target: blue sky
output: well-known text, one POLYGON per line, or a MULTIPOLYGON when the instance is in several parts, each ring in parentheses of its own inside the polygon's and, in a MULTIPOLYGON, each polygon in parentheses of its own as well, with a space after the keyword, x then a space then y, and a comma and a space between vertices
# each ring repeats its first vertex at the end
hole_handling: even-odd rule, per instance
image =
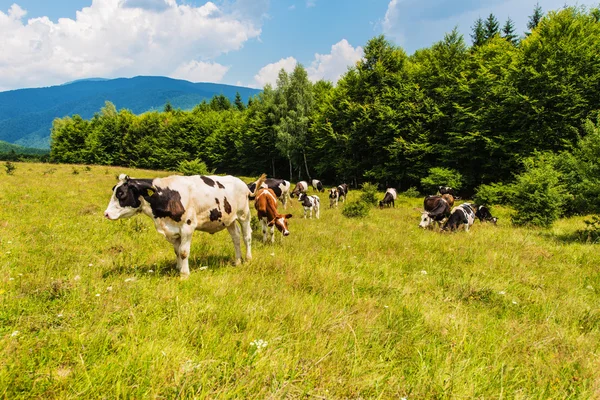
MULTIPOLYGON (((297 62, 302 63, 313 80, 324 79, 335 81, 362 56, 362 48, 370 38, 382 34, 409 53, 442 39, 444 34, 457 26, 469 43, 470 28, 476 18, 494 13, 502 24, 509 16, 515 23, 518 33, 523 33, 537 0, 226 0, 205 1, 200 0, 0 0, 0 90, 53 85, 88 77, 127 77, 139 75, 162 75, 194 81, 214 82, 257 87, 274 82, 280 68, 291 70, 297 62)), ((569 5, 598 6, 598 1, 540 0, 540 4, 545 12, 569 5)))

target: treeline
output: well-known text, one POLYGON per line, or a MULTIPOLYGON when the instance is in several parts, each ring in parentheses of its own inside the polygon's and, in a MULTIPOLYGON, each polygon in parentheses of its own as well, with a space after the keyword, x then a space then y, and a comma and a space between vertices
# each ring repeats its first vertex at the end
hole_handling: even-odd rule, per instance
POLYGON ((247 103, 218 96, 187 111, 176 110, 167 105, 164 111, 135 115, 126 109, 118 111, 110 102, 89 121, 76 116, 54 120, 51 138, 51 160, 58 162, 100 164, 176 170, 180 161, 199 159, 218 172, 253 176, 262 173, 293 180, 317 177, 327 183, 359 183, 368 181, 403 189, 419 185, 432 167, 443 168, 460 173, 464 189, 471 190, 482 184, 512 181, 517 173, 526 171, 525 159, 540 152, 573 153, 589 130, 584 128, 587 120, 596 121, 600 102, 600 10, 571 7, 543 15, 537 6, 530 19, 527 33, 519 39, 509 19, 502 28, 493 15, 473 23, 472 46, 455 30, 432 46, 409 55, 380 36, 369 41, 364 48, 364 58, 346 72, 335 86, 323 81, 311 83, 304 68, 299 64, 292 73, 280 72, 276 87, 267 86, 247 103))

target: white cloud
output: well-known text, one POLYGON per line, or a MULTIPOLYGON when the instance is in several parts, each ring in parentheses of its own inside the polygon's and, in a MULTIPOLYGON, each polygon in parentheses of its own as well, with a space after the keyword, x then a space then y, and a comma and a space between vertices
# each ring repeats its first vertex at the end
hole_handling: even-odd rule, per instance
POLYGON ((168 75, 174 78, 188 80, 194 82, 220 82, 229 69, 231 67, 212 62, 207 62, 192 60, 193 61, 186 62, 180 65, 174 72, 168 75))
POLYGON ((298 61, 293 57, 287 57, 289 58, 282 59, 274 63, 269 64, 260 69, 258 73, 254 77, 255 83, 250 86, 261 88, 265 86, 268 83, 275 87, 276 81, 280 70, 283 68, 288 73, 292 72, 296 65, 298 61))
POLYGON ((315 59, 307 70, 309 77, 312 81, 316 81, 322 79, 331 81, 335 83, 347 70, 349 66, 354 66, 358 60, 362 58, 364 53, 362 47, 358 46, 354 49, 345 38, 340 41, 332 46, 330 54, 315 54, 315 59))
POLYGON ((306 0, 306 7, 308 8, 317 6, 316 5, 316 0, 306 0))
POLYGON ((167 75, 188 65, 188 73, 194 75, 203 73, 220 79, 224 67, 206 62, 222 54, 240 49, 247 41, 260 35, 260 24, 251 16, 245 18, 234 6, 225 11, 210 1, 201 6, 179 5, 173 0, 93 0, 90 6, 77 11, 75 19, 62 18, 55 22, 46 17, 23 20, 27 12, 15 4, 5 13, 0 11, 0 87, 7 88, 42 86, 61 83, 75 79, 95 76, 108 77, 142 75, 167 75))

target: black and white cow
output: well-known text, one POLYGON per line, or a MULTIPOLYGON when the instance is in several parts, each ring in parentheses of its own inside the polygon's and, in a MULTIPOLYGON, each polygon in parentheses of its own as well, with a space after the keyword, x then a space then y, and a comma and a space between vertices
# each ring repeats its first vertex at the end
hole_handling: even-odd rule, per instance
POLYGON ((455 196, 455 191, 452 187, 444 186, 439 186, 438 190, 440 194, 440 195, 449 194, 453 196, 455 196))
POLYGON ((338 188, 332 188, 329 190, 330 208, 337 207, 338 205, 339 195, 338 188))
POLYGON ((397 197, 397 194, 396 189, 392 188, 388 188, 384 196, 383 200, 382 200, 378 203, 381 210, 386 204, 389 208, 390 205, 395 208, 395 201, 397 197))
POLYGON ((421 214, 421 221, 419 225, 420 228, 433 228, 433 224, 441 225, 442 221, 450 215, 450 207, 447 201, 441 196, 434 195, 436 196, 427 196, 424 200, 424 210, 421 214))
MULTIPOLYGON (((264 182, 261 187, 266 189, 267 188, 273 190, 277 198, 282 202, 284 209, 288 208, 287 207, 287 202, 290 196, 290 190, 291 186, 289 181, 281 179, 271 178, 267 178, 264 182)), ((256 182, 253 182, 247 185, 249 189, 253 194, 256 188, 256 182)), ((254 196, 250 196, 250 200, 254 200, 254 196)))
POLYGON ((314 179, 311 182, 312 186, 316 191, 320 192, 324 192, 324 188, 322 183, 320 180, 314 179))
POLYGON ((112 196, 104 213, 105 217, 111 220, 132 217, 140 212, 152 218, 156 228, 173 246, 177 257, 177 267, 182 276, 186 277, 190 274, 188 261, 193 233, 197 230, 213 234, 224 229, 228 230, 234 244, 236 265, 241 263, 242 257, 240 246, 240 229, 236 221, 240 223, 242 236, 246 246, 246 259, 251 260, 251 236, 249 200, 250 191, 244 182, 234 176, 173 176, 151 179, 133 179, 121 173, 118 184, 113 187, 112 196))
POLYGON ((319 197, 314 195, 310 196, 305 193, 301 193, 298 198, 299 201, 302 205, 304 209, 304 218, 306 218, 307 214, 310 213, 308 218, 312 218, 313 210, 314 210, 316 218, 319 219, 320 217, 320 201, 319 197))
POLYGON ((299 196, 300 193, 306 193, 308 188, 308 183, 305 181, 301 181, 297 183, 294 189, 291 193, 291 194, 292 199, 294 196, 299 196))
POLYGON ((348 185, 344 183, 339 185, 338 184, 337 188, 339 199, 343 202, 345 202, 349 189, 348 185))
POLYGON ((450 230, 453 231, 458 229, 460 225, 464 225, 465 232, 468 232, 470 227, 473 225, 475 218, 475 213, 471 204, 469 203, 463 203, 453 209, 450 216, 444 225, 442 229, 444 231, 450 230))
POLYGON ((490 211, 489 208, 484 205, 473 205, 476 210, 475 215, 480 221, 481 222, 491 222, 496 225, 498 218, 493 216, 492 215, 490 211))

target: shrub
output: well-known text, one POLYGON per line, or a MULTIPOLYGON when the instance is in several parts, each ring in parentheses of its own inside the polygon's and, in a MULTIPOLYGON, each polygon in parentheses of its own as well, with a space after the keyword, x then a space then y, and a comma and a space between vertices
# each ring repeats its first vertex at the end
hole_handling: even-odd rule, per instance
POLYGON ((379 201, 378 197, 377 186, 373 184, 369 183, 363 183, 361 187, 362 189, 362 193, 360 197, 359 201, 366 203, 368 205, 373 205, 373 206, 377 205, 379 201))
POLYGON ((511 202, 516 211, 512 218, 514 225, 528 225, 548 227, 562 215, 562 208, 566 201, 567 197, 564 187, 560 184, 561 174, 552 167, 552 154, 538 154, 524 160, 525 172, 517 176, 516 181, 512 186, 513 193, 511 202))
POLYGON ((579 232, 582 239, 588 242, 592 242, 596 243, 600 238, 600 217, 596 215, 592 215, 590 220, 584 220, 586 226, 585 230, 579 232))
POLYGON ((417 189, 415 188, 417 187, 411 187, 401 194, 403 195, 403 196, 411 198, 420 198, 421 196, 421 195, 417 189))
POLYGON ((507 204, 513 196, 511 195, 512 189, 511 185, 499 183, 488 184, 483 184, 476 188, 474 197, 474 201, 476 204, 485 205, 491 206, 497 204, 507 204))
POLYGON ((14 172, 16 168, 16 166, 10 161, 6 161, 5 166, 6 173, 9 175, 12 175, 14 172))
POLYGON ((75 175, 79 174, 79 172, 77 168, 73 167, 72 172, 73 175, 75 175))
POLYGON ((344 207, 342 211, 342 215, 349 218, 362 218, 366 217, 369 213, 370 209, 370 205, 362 201, 358 200, 359 201, 355 201, 347 202, 344 207))
POLYGON ((182 161, 178 164, 177 171, 181 173, 186 176, 197 175, 209 175, 215 172, 214 171, 210 171, 204 162, 198 159, 193 160, 189 161, 186 160, 182 161))
POLYGON ((439 186, 448 186, 458 190, 462 187, 462 175, 457 171, 452 169, 437 167, 429 169, 427 177, 421 179, 421 185, 426 194, 436 193, 439 186))

